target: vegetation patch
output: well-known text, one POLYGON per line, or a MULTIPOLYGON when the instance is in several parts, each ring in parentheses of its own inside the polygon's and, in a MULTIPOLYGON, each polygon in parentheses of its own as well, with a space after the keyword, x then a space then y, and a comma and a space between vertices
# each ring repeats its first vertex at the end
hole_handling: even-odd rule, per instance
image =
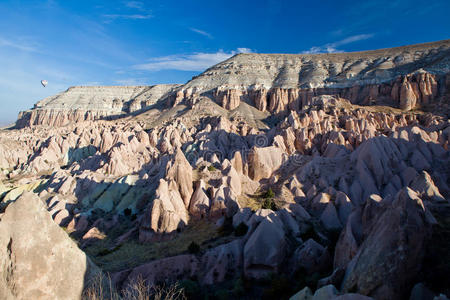
POLYGON ((124 218, 124 221, 112 231, 107 233, 106 238, 95 243, 83 250, 92 258, 92 261, 106 272, 114 272, 129 268, 132 268, 154 260, 177 255, 186 252, 189 244, 193 242, 205 249, 219 245, 230 241, 231 237, 222 237, 216 226, 204 220, 194 221, 190 224, 181 232, 177 234, 172 238, 154 243, 139 243, 136 237, 129 241, 123 244, 117 249, 114 248, 115 242, 118 236, 129 228, 132 223, 124 218), (111 251, 104 251, 104 249, 115 249, 111 251))
POLYGON ((197 243, 193 242, 191 242, 188 247, 188 252, 192 254, 196 254, 200 252, 200 247, 197 243))
POLYGON ((239 199, 239 203, 240 203, 242 207, 248 207, 252 209, 252 211, 255 211, 262 208, 263 209, 270 209, 275 211, 278 210, 278 206, 276 201, 275 198, 275 194, 272 189, 273 188, 268 188, 266 191, 258 193, 254 195, 241 196, 239 199))
POLYGON ((278 208, 274 201, 274 199, 268 198, 266 199, 264 199, 263 204, 262 202, 261 208, 266 209, 270 209, 274 211, 278 210, 278 208))

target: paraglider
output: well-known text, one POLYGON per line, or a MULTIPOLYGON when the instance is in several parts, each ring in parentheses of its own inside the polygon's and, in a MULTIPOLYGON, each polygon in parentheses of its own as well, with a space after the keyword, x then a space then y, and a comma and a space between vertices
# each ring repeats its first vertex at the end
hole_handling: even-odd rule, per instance
POLYGON ((47 80, 41 80, 41 83, 43 87, 47 87, 45 86, 49 83, 48 82, 47 80))

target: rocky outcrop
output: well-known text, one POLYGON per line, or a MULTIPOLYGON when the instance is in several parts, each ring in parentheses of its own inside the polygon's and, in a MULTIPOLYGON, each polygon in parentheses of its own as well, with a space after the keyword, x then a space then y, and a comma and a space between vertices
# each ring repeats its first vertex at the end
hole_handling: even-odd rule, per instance
POLYGON ((172 179, 176 184, 183 200, 186 208, 188 208, 193 191, 192 182, 192 168, 181 150, 179 147, 176 151, 175 156, 173 161, 167 165, 166 172, 166 178, 172 179))
POLYGON ((407 296, 406 291, 412 288, 412 284, 420 269, 423 256, 425 242, 429 235, 431 226, 430 219, 422 201, 415 192, 408 188, 404 188, 398 194, 392 204, 392 208, 386 210, 378 219, 367 237, 362 244, 358 252, 349 264, 342 286, 344 291, 356 291, 364 295, 372 296, 377 299, 388 299, 401 298, 407 296))
POLYGON ((407 111, 415 108, 419 108, 432 103, 437 97, 446 95, 440 91, 446 89, 444 80, 445 74, 434 74, 420 70, 419 72, 400 75, 384 82, 376 84, 360 82, 350 87, 338 87, 302 88, 294 87, 290 88, 276 87, 269 89, 264 87, 258 88, 252 87, 248 89, 228 89, 216 92, 216 101, 225 108, 231 110, 238 106, 242 97, 248 97, 257 109, 263 111, 268 111, 276 114, 282 112, 295 111, 299 111, 311 101, 312 97, 324 95, 329 95, 346 99, 355 104, 372 105, 387 104, 407 111))
POLYGON ((256 181, 267 178, 272 175, 272 173, 280 167, 283 162, 283 155, 279 148, 271 146, 273 147, 266 147, 262 148, 254 147, 249 154, 248 161, 249 159, 249 177, 256 181))
POLYGON ((258 110, 276 113, 288 110, 299 110, 303 104, 314 96, 323 95, 333 95, 347 99, 353 103, 368 105, 373 104, 387 104, 407 110, 432 103, 434 99, 445 94, 445 77, 448 72, 449 40, 438 42, 364 52, 309 55, 267 54, 240 54, 212 67, 183 86, 183 90, 194 90, 200 95, 216 89, 216 99, 224 108, 235 109, 239 103, 239 98, 249 98, 258 110))
POLYGON ((151 230, 156 233, 170 233, 182 228, 188 224, 188 214, 180 194, 177 189, 175 182, 171 180, 168 184, 164 179, 160 179, 159 186, 156 192, 156 198, 149 207, 145 214, 141 222, 141 230, 151 230))
POLYGON ((246 276, 253 278, 261 278, 265 276, 270 272, 277 272, 285 256, 286 247, 285 232, 283 228, 283 224, 278 217, 272 211, 268 216, 263 218, 254 231, 246 243, 244 249, 244 268, 246 276))
POLYGON ((239 54, 210 68, 183 86, 177 85, 169 85, 114 87, 72 87, 62 93, 42 100, 31 110, 21 113, 16 124, 18 128, 37 125, 60 126, 75 122, 120 116, 143 111, 161 99, 166 99, 169 106, 174 106, 184 101, 191 104, 196 103, 201 96, 210 96, 225 109, 234 110, 244 101, 253 102, 257 110, 275 113, 300 110, 313 96, 330 95, 347 99, 352 103, 365 105, 378 104, 385 104, 407 110, 433 103, 439 97, 447 95, 448 60, 450 42, 447 40, 438 42, 363 52, 304 55, 274 54, 239 54))
POLYGON ((226 90, 217 90, 215 94, 216 100, 216 101, 222 105, 222 107, 228 110, 232 110, 238 107, 240 103, 240 98, 242 94, 240 90, 230 89, 226 90))
POLYGON ((308 239, 308 240, 295 250, 290 261, 289 267, 292 273, 302 270, 308 274, 312 274, 316 272, 321 272, 327 269, 331 261, 330 256, 327 250, 321 245, 312 239, 308 239))
POLYGON ((375 298, 368 297, 360 294, 350 293, 340 294, 336 287, 332 285, 327 285, 318 289, 313 293, 309 287, 306 287, 288 299, 291 300, 372 300, 375 298))
POLYGON ((200 267, 198 258, 195 256, 186 254, 154 261, 140 266, 130 270, 127 270, 114 274, 112 278, 115 283, 125 289, 127 286, 136 282, 139 277, 143 279, 149 285, 153 285, 167 281, 179 280, 186 279, 196 274, 200 267))
POLYGON ((20 113, 16 125, 19 128, 36 125, 62 126, 67 124, 122 115, 136 112, 151 106, 159 100, 169 96, 178 85, 156 85, 154 86, 101 86, 95 87, 81 86, 71 87, 64 92, 44 99, 37 103, 33 109, 20 113))
POLYGON ((64 231, 53 222, 44 204, 38 197, 31 193, 26 193, 8 206, 0 221, 0 263, 1 267, 0 290, 0 298, 5 299, 81 299, 82 290, 98 269, 67 235, 64 231))
POLYGON ((211 204, 210 201, 209 197, 206 195, 205 184, 201 179, 196 185, 196 187, 195 191, 192 196, 190 203, 189 211, 194 217, 199 218, 204 218, 208 216, 210 209, 211 204))

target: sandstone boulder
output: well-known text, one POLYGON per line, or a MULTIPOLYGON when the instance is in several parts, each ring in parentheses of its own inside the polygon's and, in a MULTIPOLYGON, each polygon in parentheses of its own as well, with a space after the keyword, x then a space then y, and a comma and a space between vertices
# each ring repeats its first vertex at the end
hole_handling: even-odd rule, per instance
POLYGON ((169 184, 163 179, 161 178, 159 186, 156 192, 156 198, 150 205, 147 211, 145 212, 144 217, 141 222, 141 227, 145 229, 150 229, 156 233, 170 233, 182 228, 188 224, 188 215, 182 198, 178 191, 176 184, 172 180, 169 184))
POLYGON ((189 255, 180 255, 157 260, 151 262, 137 267, 130 270, 127 270, 114 274, 113 278, 119 286, 121 282, 122 287, 125 288, 134 282, 140 277, 149 285, 154 285, 159 283, 185 279, 195 275, 199 270, 199 261, 197 257, 193 255, 189 255))
POLYGON ((331 259, 327 250, 327 249, 312 239, 308 239, 308 240, 298 247, 295 251, 290 260, 289 267, 291 273, 302 270, 308 274, 312 274, 316 272, 320 272, 327 268, 331 263, 331 259))
POLYGON ((423 171, 411 182, 410 187, 419 194, 422 199, 431 201, 440 202, 444 202, 446 201, 433 181, 430 175, 425 171, 423 171))
POLYGON ((411 289, 412 283, 420 269, 424 251, 424 244, 430 233, 430 225, 427 220, 424 206, 417 194, 409 188, 405 188, 398 193, 391 208, 387 209, 378 220, 347 268, 346 275, 342 284, 343 291, 356 291, 364 295, 372 296, 377 299, 394 299, 406 297, 405 293, 411 289))
POLYGON ((273 216, 271 217, 265 217, 259 224, 246 243, 244 249, 244 269, 246 276, 254 278, 260 278, 267 275, 270 272, 277 272, 280 265, 284 259, 287 245, 285 238, 285 234, 282 223, 279 220, 273 221, 277 217, 273 216))
POLYGON ((80 299, 82 291, 89 279, 98 269, 67 235, 64 231, 55 224, 48 213, 44 204, 38 197, 31 193, 26 192, 13 203, 8 206, 0 221, 0 262, 2 274, 0 280, 0 298, 5 299, 80 299))
POLYGON ((248 158, 249 162, 249 177, 256 181, 267 178, 276 170, 280 167, 283 162, 283 156, 282 152, 279 148, 271 146, 271 147, 260 148, 254 147, 251 151, 248 158))
POLYGON ((243 247, 243 240, 236 240, 229 243, 219 246, 207 251, 201 258, 201 265, 206 274, 203 275, 202 282, 205 284, 212 284, 224 281, 227 275, 237 274, 242 269, 243 263, 243 255, 242 251, 243 247))
POLYGON ((335 207, 330 201, 321 215, 320 220, 326 230, 331 231, 337 231, 341 229, 342 225, 340 221, 335 207))

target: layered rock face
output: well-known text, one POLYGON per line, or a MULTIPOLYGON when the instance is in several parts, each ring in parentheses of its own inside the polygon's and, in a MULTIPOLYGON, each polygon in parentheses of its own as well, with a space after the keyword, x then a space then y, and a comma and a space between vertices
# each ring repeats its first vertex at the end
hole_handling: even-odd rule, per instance
MULTIPOLYGON (((433 255, 447 260, 445 237, 450 213, 450 121, 435 107, 425 112, 419 108, 423 105, 448 102, 448 41, 362 53, 309 56, 269 55, 239 55, 208 70, 165 98, 165 106, 151 107, 132 116, 107 120, 89 120, 76 124, 65 118, 64 126, 34 126, 0 131, 0 215, 0 225, 13 208, 25 204, 21 197, 37 201, 58 226, 63 226, 100 267, 109 272, 117 289, 127 289, 140 277, 150 284, 170 283, 181 280, 194 281, 201 286, 219 284, 239 287, 239 282, 250 282, 258 288, 242 289, 256 298, 264 297, 303 299, 394 299, 408 298, 414 285, 433 288, 428 294, 447 293, 446 267, 431 259, 433 255), (272 275, 274 286, 283 283, 283 292, 258 283, 272 275), (239 80, 244 86, 226 86, 239 80), (305 286, 318 289, 314 292, 305 286)), ((30 228, 38 226, 36 218, 29 216, 30 228)), ((39 104, 42 110, 52 104, 39 104)))
POLYGON ((186 84, 181 90, 199 94, 213 92, 218 104, 227 109, 235 109, 242 100, 251 103, 260 110, 275 113, 291 110, 300 110, 304 102, 310 101, 311 97, 319 95, 333 95, 347 99, 353 103, 366 105, 385 104, 407 110, 432 103, 436 98, 446 95, 448 90, 450 45, 449 40, 433 43, 363 52, 310 55, 272 54, 239 54, 209 69, 186 84))
POLYGON ((38 125, 62 126, 72 122, 78 122, 88 120, 93 120, 137 112, 154 104, 159 100, 168 97, 178 85, 157 85, 153 86, 78 86, 72 87, 61 93, 44 99, 38 102, 32 110, 26 111, 19 114, 18 120, 16 126, 20 128, 27 126, 38 125))
POLYGON ((132 113, 145 109, 161 99, 166 99, 169 107, 184 102, 191 104, 195 103, 195 99, 203 95, 211 97, 220 105, 228 110, 236 109, 241 102, 247 102, 262 111, 277 113, 294 110, 300 111, 305 102, 310 102, 312 97, 320 95, 332 95, 346 99, 355 104, 372 105, 389 105, 406 111, 434 103, 437 99, 448 95, 450 44, 449 40, 439 42, 362 52, 307 55, 275 54, 239 54, 210 68, 184 85, 168 85, 116 87, 71 87, 66 91, 38 102, 32 110, 21 112, 16 125, 20 128, 32 125, 65 125, 70 122, 77 122, 132 113))

